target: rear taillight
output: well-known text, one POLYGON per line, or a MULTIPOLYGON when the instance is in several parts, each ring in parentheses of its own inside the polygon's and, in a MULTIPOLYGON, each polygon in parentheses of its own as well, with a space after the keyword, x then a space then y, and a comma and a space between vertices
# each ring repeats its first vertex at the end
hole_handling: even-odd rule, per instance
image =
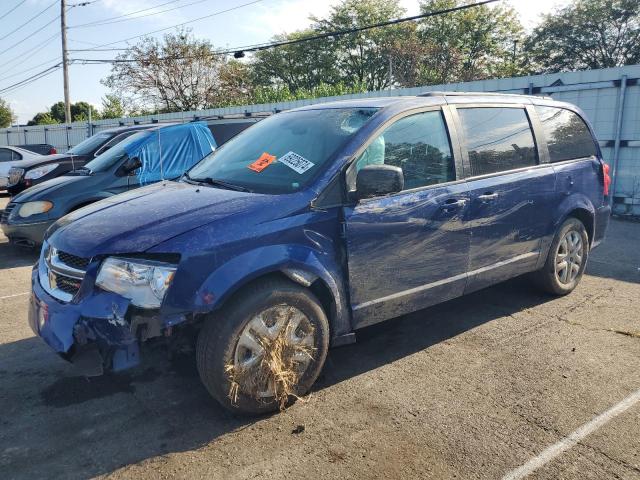
POLYGON ((52 146, 49 152, 49 154, 57 154, 57 150, 53 147, 52 146))
POLYGON ((610 170, 610 166, 606 163, 602 162, 603 174, 603 183, 604 195, 607 196, 609 195, 609 188, 611 183, 610 170))

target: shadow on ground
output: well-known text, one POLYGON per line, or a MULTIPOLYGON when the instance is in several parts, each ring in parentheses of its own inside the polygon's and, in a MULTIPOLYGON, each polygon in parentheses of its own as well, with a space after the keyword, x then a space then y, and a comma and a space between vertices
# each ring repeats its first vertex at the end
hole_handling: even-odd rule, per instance
POLYGON ((23 248, 12 245, 7 242, 0 242, 0 270, 5 269, 28 266, 34 265, 38 259, 39 254, 39 250, 23 248))
POLYGON ((624 220, 613 218, 610 223, 607 233, 607 238, 602 246, 593 250, 590 256, 587 272, 591 275, 636 283, 640 283, 640 227, 640 222, 629 220, 624 220))
MULTIPOLYGON (((92 378, 74 377, 72 368, 57 358, 39 339, 30 338, 0 346, 0 382, 3 386, 0 396, 0 467, 12 478, 48 477, 81 478, 109 473, 120 467, 164 454, 196 449, 224 434, 261 420, 261 417, 245 418, 226 412, 212 400, 199 381, 193 356, 183 356, 170 361, 158 352, 146 358, 145 366, 131 373, 92 378)), ((495 319, 544 302, 551 298, 533 292, 528 282, 520 279, 358 332, 358 343, 331 351, 324 371, 316 386, 317 391, 417 352, 495 319)))
MULTIPOLYGON (((0 346, 0 468, 3 478, 85 478, 109 473, 121 467, 172 452, 189 451, 203 446, 223 435, 262 421, 263 417, 245 418, 225 411, 212 400, 199 381, 193 355, 169 359, 158 351, 145 357, 145 366, 128 373, 89 379, 75 376, 72 368, 53 354, 39 339, 30 338, 0 346)), ((552 299, 533 290, 527 280, 521 278, 427 309, 359 331, 357 344, 332 350, 315 389, 320 390, 394 362, 491 321, 544 303, 552 299)), ((595 252, 589 270, 591 274, 628 281, 637 281, 638 250, 632 248, 640 230, 636 224, 613 221, 608 242, 595 252)), ((3 253, 8 246, 0 244, 0 264, 6 269, 3 253)), ((35 258, 22 262, 29 265, 35 258)))

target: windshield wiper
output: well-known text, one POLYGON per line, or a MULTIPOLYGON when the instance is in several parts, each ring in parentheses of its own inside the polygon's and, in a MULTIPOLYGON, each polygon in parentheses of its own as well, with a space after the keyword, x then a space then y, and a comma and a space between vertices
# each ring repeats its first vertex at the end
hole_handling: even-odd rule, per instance
POLYGON ((209 177, 201 178, 194 178, 189 176, 187 172, 185 175, 186 179, 191 181, 209 185, 226 189, 231 190, 251 193, 252 191, 246 187, 227 182, 209 177))

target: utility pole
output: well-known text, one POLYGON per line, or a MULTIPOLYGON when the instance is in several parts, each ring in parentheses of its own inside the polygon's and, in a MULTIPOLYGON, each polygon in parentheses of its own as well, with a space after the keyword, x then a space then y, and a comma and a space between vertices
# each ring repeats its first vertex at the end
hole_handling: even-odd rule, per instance
POLYGON ((71 123, 70 102, 69 91, 68 68, 67 45, 67 39, 66 35, 67 31, 66 22, 66 0, 61 0, 61 27, 62 49, 63 70, 64 90, 65 114, 65 123, 71 123))

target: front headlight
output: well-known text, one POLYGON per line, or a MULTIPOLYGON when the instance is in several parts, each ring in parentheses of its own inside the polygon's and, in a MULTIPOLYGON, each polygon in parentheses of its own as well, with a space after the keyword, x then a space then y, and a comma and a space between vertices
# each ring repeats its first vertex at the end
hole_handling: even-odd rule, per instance
POLYGON ((47 212, 53 208, 53 203, 49 201, 35 201, 33 202, 28 202, 22 205, 18 211, 18 216, 22 218, 27 218, 33 215, 42 214, 47 212))
POLYGON ((133 305, 143 308, 159 308, 172 281, 177 267, 171 264, 142 260, 132 260, 114 257, 109 257, 103 263, 97 277, 96 284, 103 289, 119 294, 126 298, 130 299, 133 305))
POLYGON ((25 175, 25 179, 37 179, 42 177, 49 173, 55 169, 60 165, 58 164, 50 164, 44 165, 27 171, 25 175))

